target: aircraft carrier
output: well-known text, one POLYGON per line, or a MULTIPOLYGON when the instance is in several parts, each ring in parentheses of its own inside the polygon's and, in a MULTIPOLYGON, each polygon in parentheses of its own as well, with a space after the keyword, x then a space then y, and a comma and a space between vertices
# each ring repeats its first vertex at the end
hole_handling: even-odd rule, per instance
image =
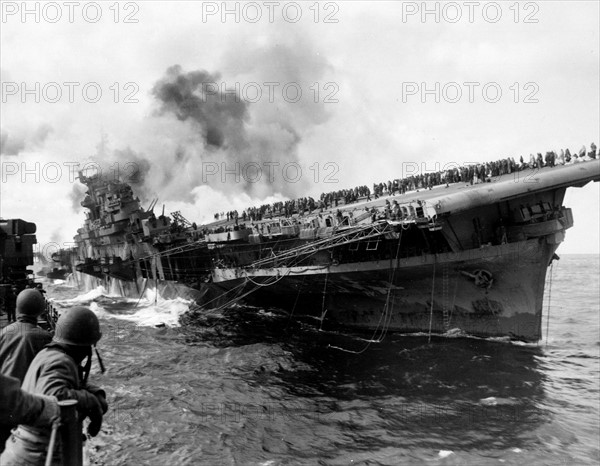
POLYGON ((434 186, 425 176, 415 181, 396 180, 392 188, 358 197, 347 203, 342 198, 315 208, 294 202, 294 209, 274 209, 261 216, 230 216, 202 226, 191 223, 178 212, 154 214, 155 202, 144 210, 128 183, 94 174, 80 173, 79 179, 88 189, 81 205, 87 209, 85 224, 78 231, 73 249, 62 251, 54 257, 56 263, 106 282, 107 287, 137 299, 148 288, 157 288, 162 296, 192 298, 202 310, 215 309, 238 303, 283 309, 296 316, 310 316, 329 328, 340 326, 366 329, 379 339, 389 331, 401 332, 454 333, 486 337, 505 337, 525 341, 538 341, 542 336, 542 312, 546 272, 573 221, 571 210, 562 204, 566 190, 600 180, 600 162, 594 151, 577 163, 523 164, 505 163, 492 173, 484 163, 472 170, 456 169, 452 175, 442 174, 442 182, 434 186))

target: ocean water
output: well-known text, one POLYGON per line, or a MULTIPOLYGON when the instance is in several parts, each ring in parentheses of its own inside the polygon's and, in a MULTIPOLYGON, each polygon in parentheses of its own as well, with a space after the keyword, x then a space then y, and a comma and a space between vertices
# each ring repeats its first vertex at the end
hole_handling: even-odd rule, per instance
POLYGON ((64 283, 45 285, 58 306, 89 305, 99 315, 104 334, 99 346, 108 372, 102 375, 96 367, 91 378, 106 389, 110 406, 100 435, 86 442, 85 453, 87 464, 112 465, 470 465, 507 464, 579 465, 600 463, 600 260, 598 256, 565 256, 553 267, 551 285, 547 279, 543 329, 550 331, 538 345, 474 338, 433 338, 388 334, 383 342, 368 344, 364 335, 320 331, 315 323, 294 321, 278 310, 236 306, 219 313, 200 314, 186 300, 164 300, 150 290, 139 300, 122 298, 100 287, 85 291, 64 283))

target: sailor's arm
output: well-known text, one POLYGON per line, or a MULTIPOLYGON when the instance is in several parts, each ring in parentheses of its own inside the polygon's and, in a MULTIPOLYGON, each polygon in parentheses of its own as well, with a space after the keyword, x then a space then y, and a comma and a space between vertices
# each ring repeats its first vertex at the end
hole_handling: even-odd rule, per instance
POLYGON ((37 389, 47 395, 54 396, 59 400, 73 399, 78 401, 77 408, 80 411, 85 412, 93 408, 97 405, 98 401, 95 395, 86 389, 78 389, 78 377, 75 368, 60 361, 53 361, 55 362, 44 365, 40 372, 36 383, 37 389))
POLYGON ((67 364, 56 361, 55 363, 44 366, 44 370, 39 374, 38 385, 43 391, 46 394, 55 396, 60 400, 72 399, 77 400, 77 409, 84 418, 89 417, 91 421, 87 430, 91 436, 96 436, 100 430, 102 423, 103 415, 107 410, 107 406, 104 391, 92 386, 96 391, 94 393, 85 388, 80 389, 74 388, 79 386, 79 381, 75 368, 67 364))
POLYGON ((0 374, 0 423, 7 425, 15 425, 20 424, 46 426, 51 424, 60 417, 60 409, 55 399, 51 397, 34 395, 26 392, 21 389, 19 380, 14 378, 5 376, 0 374))

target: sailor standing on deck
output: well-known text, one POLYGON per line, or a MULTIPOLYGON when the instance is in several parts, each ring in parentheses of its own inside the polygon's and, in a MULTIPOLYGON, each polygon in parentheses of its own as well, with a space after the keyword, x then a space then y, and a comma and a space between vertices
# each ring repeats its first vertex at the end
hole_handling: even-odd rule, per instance
MULTIPOLYGON (((103 415, 108 409, 105 392, 101 388, 88 384, 87 380, 91 367, 92 348, 101 337, 99 322, 96 316, 90 309, 83 307, 74 307, 63 312, 57 321, 55 334, 51 343, 38 354, 31 363, 21 387, 32 394, 54 396, 59 400, 73 399, 77 401, 77 408, 81 420, 89 416, 90 422, 87 431, 89 435, 94 436, 98 434, 101 428, 103 415), (87 358, 86 364, 82 368, 81 363, 87 358)), ((29 466, 44 465, 50 437, 50 429, 29 424, 20 424, 6 443, 6 450, 0 457, 0 465, 14 465, 25 464, 29 466)), ((61 464, 62 447, 58 438, 53 458, 54 464, 61 464)))
POLYGON ((37 320, 45 308, 45 301, 41 294, 35 289, 26 289, 19 294, 16 300, 17 321, 0 330, 0 373, 16 378, 22 383, 29 365, 39 351, 50 342, 52 338, 49 332, 37 326, 37 320))
MULTIPOLYGON (((41 294, 36 289, 26 289, 19 294, 16 300, 17 321, 0 330, 0 371, 2 375, 13 377, 22 383, 28 368, 31 362, 40 350, 50 342, 52 338, 49 332, 37 326, 37 318, 44 311, 45 302, 41 294)), ((15 425, 0 426, 0 451, 3 450, 4 445, 9 436, 11 427, 17 427, 15 425)))
POLYGON ((17 286, 13 285, 7 292, 4 302, 4 310, 6 310, 8 323, 15 322, 16 320, 15 309, 16 303, 16 299, 18 292, 17 286))

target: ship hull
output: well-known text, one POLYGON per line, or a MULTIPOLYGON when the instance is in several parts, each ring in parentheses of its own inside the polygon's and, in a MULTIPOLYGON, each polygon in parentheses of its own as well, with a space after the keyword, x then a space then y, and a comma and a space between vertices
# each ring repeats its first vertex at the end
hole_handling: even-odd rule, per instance
POLYGON ((225 289, 251 292, 245 299, 251 303, 276 306, 298 314, 309 314, 321 319, 326 326, 340 325, 371 330, 392 331, 407 333, 422 332, 444 333, 457 328, 468 335, 506 337, 526 341, 540 340, 545 274, 557 245, 542 239, 493 246, 457 253, 450 253, 314 268, 263 269, 252 274, 238 269, 220 269, 215 271, 216 282, 225 289))
MULTIPOLYGON (((213 270, 214 281, 193 287, 177 281, 141 278, 132 282, 109 277, 88 283, 86 287, 102 285, 125 296, 138 298, 148 289, 158 289, 160 296, 166 299, 182 298, 193 301, 202 308, 213 309, 241 300, 247 304, 282 309, 299 318, 312 317, 321 328, 336 329, 343 327, 375 332, 426 333, 443 334, 450 331, 470 336, 503 337, 521 341, 534 342, 542 338, 542 316, 545 275, 558 244, 541 238, 519 242, 492 246, 455 253, 430 254, 414 257, 325 266, 257 269, 253 272, 240 268, 218 269, 213 270)), ((91 277, 76 272, 84 282, 90 282, 91 277)))

